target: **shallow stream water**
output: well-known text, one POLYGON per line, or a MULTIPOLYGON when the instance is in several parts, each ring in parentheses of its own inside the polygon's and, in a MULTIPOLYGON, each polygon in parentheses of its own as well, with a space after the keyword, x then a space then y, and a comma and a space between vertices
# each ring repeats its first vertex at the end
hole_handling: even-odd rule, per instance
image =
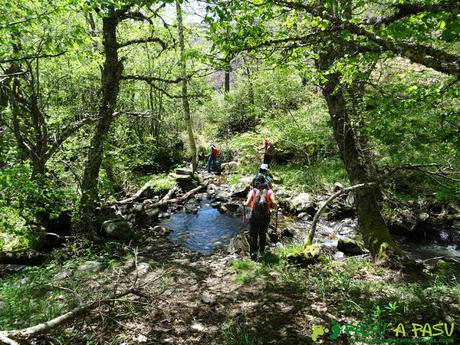
POLYGON ((197 214, 187 213, 183 211, 175 213, 168 219, 162 222, 161 225, 170 228, 172 231, 168 237, 173 243, 183 245, 190 249, 190 250, 206 254, 211 254, 216 247, 228 245, 233 237, 240 232, 242 223, 240 218, 227 214, 222 214, 216 209, 211 207, 208 200, 202 200, 197 214))
MULTIPOLYGON (((233 237, 240 233, 242 226, 242 218, 227 214, 221 214, 217 209, 210 207, 210 200, 201 200, 197 214, 187 213, 183 211, 175 213, 168 219, 165 220, 160 224, 173 230, 168 237, 173 243, 183 245, 193 251, 205 254, 210 254, 218 247, 227 246, 233 237)), ((408 256, 414 259, 425 259, 442 256, 460 262, 460 248, 453 246, 442 246, 431 243, 414 243, 399 238, 398 243, 408 256)), ((331 247, 336 247, 338 238, 343 237, 354 237, 356 224, 351 218, 336 222, 324 222, 318 225, 317 232, 315 238, 319 243, 323 243, 331 247)), ((291 229, 294 235, 293 241, 302 241, 311 227, 311 222, 279 216, 278 230, 291 229)), ((272 224, 276 223, 273 216, 272 224)), ((247 223, 243 225, 247 228, 247 223)))

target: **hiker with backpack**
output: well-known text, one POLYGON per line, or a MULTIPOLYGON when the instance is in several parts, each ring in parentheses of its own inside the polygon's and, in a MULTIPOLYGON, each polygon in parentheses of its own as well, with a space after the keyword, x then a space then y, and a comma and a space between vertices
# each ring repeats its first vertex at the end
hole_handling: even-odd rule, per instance
POLYGON ((244 205, 250 207, 251 211, 249 219, 249 232, 250 238, 249 242, 250 246, 250 253, 251 259, 256 260, 257 258, 257 248, 262 256, 265 249, 267 232, 270 221, 270 209, 274 209, 278 206, 273 192, 269 187, 265 175, 259 173, 254 180, 254 188, 249 192, 248 197, 244 205))
POLYGON ((211 173, 211 169, 215 168, 216 169, 218 174, 220 174, 220 162, 219 158, 220 152, 218 146, 214 143, 213 142, 209 142, 210 148, 210 155, 208 160, 207 169, 208 173, 211 173))

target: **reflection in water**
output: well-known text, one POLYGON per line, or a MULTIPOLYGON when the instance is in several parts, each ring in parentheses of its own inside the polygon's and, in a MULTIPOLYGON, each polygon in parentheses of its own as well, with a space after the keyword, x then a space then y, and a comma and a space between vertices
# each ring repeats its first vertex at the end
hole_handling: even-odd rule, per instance
POLYGON ((173 243, 185 245, 188 249, 210 255, 216 246, 229 244, 231 239, 241 230, 241 222, 240 218, 226 214, 222 214, 216 209, 210 207, 206 202, 202 202, 201 207, 197 214, 190 214, 183 212, 179 212, 172 215, 170 219, 165 220, 161 225, 171 228, 172 232, 168 237, 173 243))

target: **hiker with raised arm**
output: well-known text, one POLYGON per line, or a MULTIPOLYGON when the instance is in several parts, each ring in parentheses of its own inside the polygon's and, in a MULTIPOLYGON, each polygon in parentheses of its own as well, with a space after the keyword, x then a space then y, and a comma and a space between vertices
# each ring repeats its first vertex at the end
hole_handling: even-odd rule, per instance
POLYGON ((277 206, 274 193, 269 187, 266 178, 263 174, 258 174, 254 180, 254 188, 249 193, 245 205, 251 209, 249 220, 250 252, 251 259, 256 260, 257 258, 257 249, 262 256, 265 249, 267 232, 270 221, 270 210, 276 208, 277 206))
POLYGON ((268 168, 270 164, 271 164, 274 147, 269 138, 265 138, 263 142, 264 155, 263 158, 263 163, 267 165, 268 168))

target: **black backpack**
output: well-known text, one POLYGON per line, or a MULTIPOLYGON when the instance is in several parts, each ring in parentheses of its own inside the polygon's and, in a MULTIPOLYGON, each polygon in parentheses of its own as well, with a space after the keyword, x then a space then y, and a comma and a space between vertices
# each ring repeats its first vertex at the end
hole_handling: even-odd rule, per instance
POLYGON ((267 189, 260 190, 256 188, 252 190, 255 194, 254 198, 255 198, 252 211, 253 213, 253 219, 261 221, 265 221, 270 219, 270 211, 268 198, 269 198, 267 189))

